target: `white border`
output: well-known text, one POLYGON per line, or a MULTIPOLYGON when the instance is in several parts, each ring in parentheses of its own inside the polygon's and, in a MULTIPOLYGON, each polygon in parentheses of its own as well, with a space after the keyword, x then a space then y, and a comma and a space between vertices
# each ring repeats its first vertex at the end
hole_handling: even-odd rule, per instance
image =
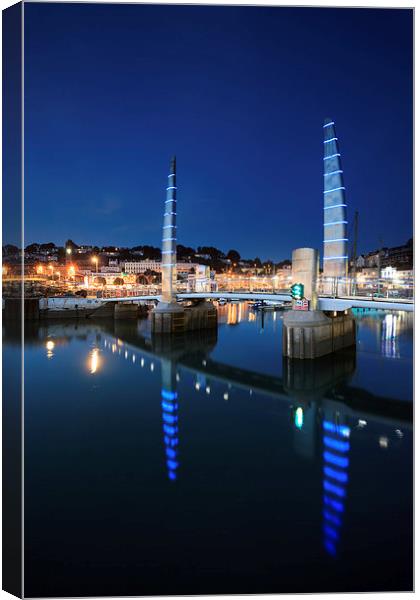
MULTIPOLYGON (((365 0, 352 3, 346 2, 334 3, 327 0, 319 0, 315 3, 292 0, 285 1, 279 0, 273 0, 266 2, 243 0, 210 0, 206 2, 202 2, 195 0, 183 0, 179 2, 172 0, 144 0, 141 4, 180 4, 185 5, 192 4, 270 6, 355 8, 414 8, 416 3, 397 0, 383 0, 379 2, 372 0, 365 0)), ((24 19, 24 7, 22 13, 22 216, 24 217, 24 135, 24 37, 23 33, 24 19)), ((24 422, 24 400, 22 396, 22 573, 23 571, 23 555, 24 527, 23 516, 24 482, 23 478, 24 440, 23 432, 24 422)), ((415 319, 414 356, 415 372, 420 373, 420 359, 417 350, 418 343, 417 324, 415 319), (418 372, 415 367, 419 367, 418 372)), ((414 88, 415 100, 414 109, 416 113, 418 95, 415 94, 417 81, 416 68, 419 63, 417 47, 414 43, 414 88)), ((268 597, 291 598, 305 598, 305 594, 285 595, 252 595, 252 597, 263 600, 268 597)), ((98 3, 138 4, 140 2, 112 0, 103 0, 99 2, 91 0, 98 3)), ((200 596, 200 598, 211 598, 236 600, 245 596, 220 596, 200 596)), ((0 6, 3 10, 17 2, 9 0, 0 0, 0 6)), ((24 324, 22 315, 22 385, 24 374, 23 370, 24 360, 23 344, 24 332, 23 328, 24 324)), ((420 172, 420 162, 417 156, 414 152, 414 172, 420 172)), ((386 595, 401 600, 405 597, 407 593, 387 593, 386 595)), ((0 600, 5 599, 9 600, 15 597, 1 590, 0 600)), ((384 594, 364 593, 364 598, 372 598, 376 599, 384 594)), ((419 565, 418 553, 415 553, 415 574, 417 574, 419 565)), ((415 264, 417 264, 420 251, 415 243, 415 264)), ((420 217, 414 212, 414 231, 417 230, 417 222, 420 217)), ((419 464, 417 444, 415 442, 415 464, 419 464)), ((417 139, 417 124, 414 120, 414 140, 417 139)), ((418 540, 418 523, 415 521, 415 539, 418 540)), ((310 594, 315 598, 323 598, 327 594, 310 594)), ((334 594, 334 598, 343 598, 349 594, 334 594)), ((414 29, 416 30, 417 15, 415 10, 414 15, 414 29)), ((22 218, 22 240, 24 240, 24 218, 22 218)), ((414 479, 415 491, 417 491, 417 478, 414 479)), ((61 2, 71 2, 71 0, 57 0, 61 2)), ((0 128, 2 114, 0 105, 0 128)), ((107 597, 107 600, 114 600, 115 597, 107 597)), ((0 365, 0 388, 1 384, 1 363, 0 365)), ((414 186, 414 207, 416 195, 414 186)), ((153 600, 160 598, 156 595, 153 600)), ((85 0, 72 0, 80 2, 85 0)), ((1 145, 0 147, 0 160, 1 158, 1 145)), ((0 563, 0 576, 1 574, 1 561, 0 563)), ((413 397, 415 402, 416 392, 413 397)), ((28 3, 32 0, 24 0, 28 3)), ((419 496, 415 493, 415 499, 419 496)), ((414 290, 417 291, 417 284, 414 290)), ((53 0, 43 0, 48 2, 53 0)), ((24 590, 22 580, 22 590, 24 590)))

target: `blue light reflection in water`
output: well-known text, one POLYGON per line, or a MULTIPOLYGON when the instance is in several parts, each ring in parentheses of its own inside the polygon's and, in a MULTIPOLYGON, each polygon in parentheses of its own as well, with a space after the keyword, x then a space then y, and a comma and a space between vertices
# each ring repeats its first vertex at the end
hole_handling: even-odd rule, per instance
MULTIPOLYGON (((130 324, 112 322, 45 322, 27 327, 25 418, 26 593, 31 596, 100 595, 123 588, 127 595, 175 593, 341 591, 409 589, 411 585, 412 534, 412 427, 408 416, 412 393, 412 319, 397 312, 392 322, 384 313, 357 316, 358 340, 356 357, 346 352, 337 360, 322 361, 313 368, 285 364, 281 356, 282 315, 252 313, 246 305, 221 307, 217 337, 191 337, 169 349, 149 336, 147 321, 130 324), (383 338, 392 334, 394 348, 384 345, 383 338), (171 577, 162 579, 162 564, 171 577)), ((9 325, 4 326, 4 368, 7 372, 19 345, 9 325)))
POLYGON ((164 433, 165 451, 167 458, 166 462, 168 477, 171 481, 175 481, 177 478, 177 471, 179 464, 175 459, 177 458, 178 438, 178 412, 177 393, 171 390, 162 389, 161 394, 163 401, 161 402, 162 410, 162 418, 164 423, 163 428, 164 433))
POLYGON ((344 512, 344 503, 340 502, 337 506, 335 498, 331 494, 338 496, 342 501, 346 495, 346 488, 348 481, 348 472, 349 460, 339 453, 350 451, 350 446, 349 442, 342 442, 343 438, 347 440, 350 436, 350 427, 342 424, 334 423, 330 420, 323 420, 323 427, 324 431, 328 431, 334 438, 324 436, 324 445, 326 449, 323 454, 324 460, 324 508, 323 512, 324 520, 324 547, 330 555, 335 557, 337 554, 337 545, 339 541, 342 522, 342 516, 344 512), (334 463, 334 468, 331 467, 329 463, 334 463), (338 454, 333 454, 335 450, 338 454))

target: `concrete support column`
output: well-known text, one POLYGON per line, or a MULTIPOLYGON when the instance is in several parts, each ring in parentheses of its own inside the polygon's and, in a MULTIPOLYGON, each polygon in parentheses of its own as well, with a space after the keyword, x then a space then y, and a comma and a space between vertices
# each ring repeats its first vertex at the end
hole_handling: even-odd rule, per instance
POLYGON ((283 320, 283 355, 290 358, 303 359, 313 359, 330 354, 345 347, 354 346, 356 342, 356 332, 355 321, 352 315, 341 312, 329 317, 320 310, 303 312, 291 310, 287 312, 283 320))
POLYGON ((310 248, 300 248, 294 250, 292 254, 292 283, 302 283, 304 286, 304 297, 310 301, 310 310, 316 310, 317 306, 317 283, 319 271, 319 254, 318 250, 310 248))
POLYGON ((293 251, 292 258, 292 283, 302 283, 304 287, 304 297, 310 301, 309 311, 292 310, 287 312, 283 320, 283 355, 288 358, 303 359, 315 359, 332 353, 338 350, 355 344, 355 322, 353 316, 345 311, 340 313, 336 311, 331 316, 317 309, 317 283, 319 268, 319 255, 317 250, 309 248, 301 248, 293 251))

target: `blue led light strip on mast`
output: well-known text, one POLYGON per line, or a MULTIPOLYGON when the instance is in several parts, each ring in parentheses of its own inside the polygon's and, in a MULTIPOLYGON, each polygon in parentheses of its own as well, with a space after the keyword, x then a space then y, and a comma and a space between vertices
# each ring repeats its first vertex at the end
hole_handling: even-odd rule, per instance
POLYGON ((348 256, 346 255, 342 255, 344 256, 340 256, 326 257, 324 255, 324 260, 335 260, 348 259, 348 256))
POLYGON ((326 177, 330 175, 341 174, 344 172, 341 170, 335 170, 337 171, 333 171, 328 173, 324 173, 324 177, 326 177))
POLYGON ((324 161, 329 159, 332 158, 341 156, 340 152, 335 154, 324 157, 324 161))
POLYGON ((339 187, 337 187, 329 190, 323 191, 324 195, 331 193, 335 191, 341 190, 345 190, 345 187, 343 186, 339 187))

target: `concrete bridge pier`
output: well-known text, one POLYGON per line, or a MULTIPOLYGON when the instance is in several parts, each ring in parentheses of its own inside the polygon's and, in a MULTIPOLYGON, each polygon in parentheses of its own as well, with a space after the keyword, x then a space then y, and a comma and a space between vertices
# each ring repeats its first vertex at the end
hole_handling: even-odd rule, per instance
POLYGON ((301 248, 294 251, 292 255, 292 283, 304 283, 304 298, 309 301, 309 309, 302 310, 302 305, 293 300, 293 310, 286 312, 283 322, 283 355, 288 358, 301 359, 315 359, 332 353, 343 348, 355 345, 356 337, 355 321, 350 311, 333 311, 325 312, 317 309, 318 298, 317 293, 317 283, 319 264, 318 251, 310 248, 301 248))

